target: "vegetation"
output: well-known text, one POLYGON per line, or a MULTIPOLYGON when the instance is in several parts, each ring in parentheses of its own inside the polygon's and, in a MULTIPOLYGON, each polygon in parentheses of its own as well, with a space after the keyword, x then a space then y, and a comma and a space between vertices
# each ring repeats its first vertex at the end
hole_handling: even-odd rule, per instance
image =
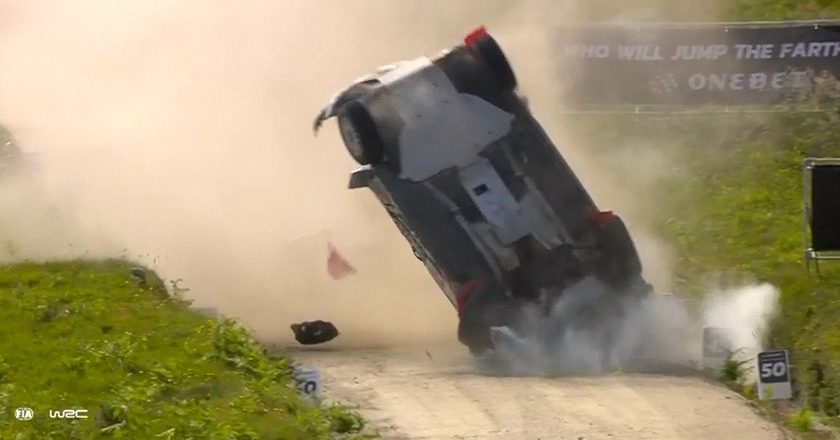
MULTIPOLYGON (((768 345, 791 350, 796 394, 803 406, 831 422, 840 422, 840 283, 840 263, 822 263, 819 275, 806 270, 803 252, 803 162, 806 157, 840 157, 840 108, 818 112, 787 112, 764 114, 735 113, 643 116, 639 115, 579 115, 569 125, 579 143, 597 154, 615 154, 616 147, 655 144, 659 152, 668 156, 667 169, 646 189, 651 196, 645 208, 658 221, 653 226, 669 240, 676 252, 675 270, 676 288, 682 292, 702 294, 712 275, 716 283, 729 284, 756 280, 769 282, 781 288, 780 312, 772 324, 768 345)), ((840 18, 840 1, 740 0, 724 2, 727 21, 840 18)), ((810 425, 811 412, 804 411, 790 420, 796 426, 810 425)), ((733 363, 730 380, 734 382, 740 374, 733 363)))
POLYGON ((788 419, 788 426, 789 426, 797 431, 806 432, 810 430, 812 425, 812 412, 807 409, 803 409, 791 415, 788 419))
POLYGON ((737 0, 725 2, 725 10, 731 19, 740 21, 781 20, 804 20, 835 19, 840 16, 840 4, 835 0, 737 0))
POLYGON ((751 368, 749 360, 740 359, 736 357, 737 353, 731 353, 725 360, 719 375, 720 380, 731 389, 746 394, 751 394, 753 393, 744 391, 751 386, 747 382, 747 374, 751 368))
POLYGON ((288 439, 361 438, 362 418, 338 406, 322 407, 302 400, 292 383, 292 368, 285 358, 267 355, 242 327, 229 320, 218 321, 194 313, 184 301, 168 296, 161 280, 148 271, 144 280, 124 261, 0 265, 0 439, 84 439, 107 438, 138 439, 288 439), (49 418, 49 410, 88 409, 89 419, 74 420, 49 418), (13 418, 17 407, 33 408, 34 419, 22 422, 13 418))

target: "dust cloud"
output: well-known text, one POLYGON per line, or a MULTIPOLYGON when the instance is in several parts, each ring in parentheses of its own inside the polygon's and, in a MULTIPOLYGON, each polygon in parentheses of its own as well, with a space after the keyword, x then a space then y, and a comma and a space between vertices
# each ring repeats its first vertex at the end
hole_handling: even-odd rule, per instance
MULTIPOLYGON (((169 279, 182 279, 195 303, 241 319, 263 339, 290 340, 289 322, 312 319, 333 320, 343 334, 335 343, 366 345, 455 339, 456 314, 370 193, 346 190, 348 174, 355 166, 332 126, 313 138, 311 119, 334 91, 377 66, 423 54, 433 55, 476 26, 485 23, 506 49, 535 113, 596 199, 622 213, 633 230, 653 284, 668 286, 667 248, 645 229, 646 217, 632 212, 635 196, 627 193, 628 181, 620 181, 564 136, 563 114, 555 99, 548 35, 549 27, 592 15, 589 2, 436 1, 384 2, 251 2, 132 0, 39 1, 7 0, 0 2, 0 122, 12 130, 22 147, 38 156, 40 165, 28 182, 7 186, 0 195, 0 254, 1 260, 126 256, 150 266, 169 279), (327 241, 333 241, 359 272, 338 282, 325 276, 327 241)), ((609 19, 648 19, 653 7, 630 10, 609 19)), ((642 179, 649 169, 640 162, 637 175, 642 179)))
POLYGON ((625 296, 616 302, 614 292, 592 279, 567 290, 548 315, 527 316, 528 325, 519 328, 518 333, 505 327, 495 329, 497 336, 496 350, 477 360, 478 371, 489 374, 518 375, 538 375, 600 373, 621 370, 625 371, 678 373, 705 370, 717 371, 723 364, 723 357, 704 355, 704 329, 711 328, 724 332, 728 349, 735 360, 751 360, 763 349, 767 326, 776 311, 779 292, 774 286, 767 284, 748 285, 736 288, 709 291, 700 305, 674 294, 657 294, 640 297, 625 296))

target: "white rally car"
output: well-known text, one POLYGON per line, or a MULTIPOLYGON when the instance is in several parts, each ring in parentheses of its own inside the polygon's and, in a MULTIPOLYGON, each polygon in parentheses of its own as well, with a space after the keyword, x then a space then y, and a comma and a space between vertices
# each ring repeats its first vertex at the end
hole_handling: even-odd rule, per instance
POLYGON ((466 36, 465 41, 433 58, 421 57, 382 68, 336 94, 315 120, 316 131, 326 119, 337 117, 340 133, 349 152, 362 167, 351 173, 349 188, 369 188, 377 197, 460 315, 458 339, 477 354, 493 347, 490 327, 505 326, 516 330, 523 327, 521 312, 530 304, 548 307, 569 287, 593 276, 617 295, 650 293, 651 288, 641 277, 641 264, 629 232, 618 216, 598 208, 527 107, 525 100, 518 94, 515 74, 496 41, 482 27, 466 36))

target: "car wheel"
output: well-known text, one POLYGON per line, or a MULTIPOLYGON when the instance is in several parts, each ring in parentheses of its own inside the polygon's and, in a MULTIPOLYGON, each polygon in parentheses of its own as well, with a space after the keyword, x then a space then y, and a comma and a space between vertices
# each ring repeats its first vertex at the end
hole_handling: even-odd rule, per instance
POLYGON ((485 28, 479 28, 466 38, 467 46, 477 58, 481 59, 490 69, 496 78, 501 88, 507 91, 513 90, 517 85, 517 81, 512 68, 506 56, 499 45, 493 37, 486 33, 485 28))
POLYGON ((479 355, 494 347, 490 337, 490 327, 497 327, 506 326, 518 332, 523 309, 525 302, 506 298, 476 298, 477 301, 471 301, 467 306, 459 321, 458 330, 458 338, 460 342, 469 347, 470 351, 473 355, 479 355))
POLYGON ((338 120, 339 129, 343 140, 351 156, 361 165, 367 165, 381 161, 384 154, 384 145, 375 123, 369 112, 360 102, 353 101, 344 105, 339 115, 338 120))

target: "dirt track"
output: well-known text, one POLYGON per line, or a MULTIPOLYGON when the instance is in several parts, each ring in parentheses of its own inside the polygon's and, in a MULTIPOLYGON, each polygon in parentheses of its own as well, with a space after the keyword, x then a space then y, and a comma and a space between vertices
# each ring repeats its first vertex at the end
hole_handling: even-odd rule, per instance
POLYGON ((300 364, 319 369, 323 376, 327 399, 345 402, 358 407, 381 431, 385 438, 412 439, 717 439, 763 440, 787 438, 781 429, 753 413, 738 395, 698 377, 637 374, 543 378, 506 378, 475 375, 469 356, 459 348, 428 350, 418 348, 397 350, 294 350, 293 355, 300 364))

